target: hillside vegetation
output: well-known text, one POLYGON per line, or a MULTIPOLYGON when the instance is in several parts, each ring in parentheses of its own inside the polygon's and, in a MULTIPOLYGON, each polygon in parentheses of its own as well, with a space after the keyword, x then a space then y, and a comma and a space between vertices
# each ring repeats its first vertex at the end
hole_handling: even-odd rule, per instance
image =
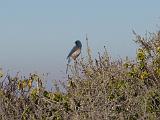
POLYGON ((99 57, 95 59, 92 57, 88 43, 87 39, 87 58, 82 58, 78 60, 73 65, 69 66, 70 73, 68 77, 67 85, 62 83, 63 91, 61 91, 58 85, 52 86, 57 89, 53 92, 47 90, 44 86, 44 82, 42 78, 37 74, 31 74, 27 77, 21 77, 18 73, 16 76, 12 76, 7 73, 5 74, 1 69, 0 76, 0 119, 3 120, 72 120, 144 120, 156 120, 160 119, 160 32, 150 33, 149 32, 147 36, 143 37, 133 32, 135 36, 135 41, 139 46, 136 56, 135 60, 131 60, 126 57, 126 58, 115 60, 111 60, 111 57, 109 56, 105 47, 103 54, 99 53, 99 57))

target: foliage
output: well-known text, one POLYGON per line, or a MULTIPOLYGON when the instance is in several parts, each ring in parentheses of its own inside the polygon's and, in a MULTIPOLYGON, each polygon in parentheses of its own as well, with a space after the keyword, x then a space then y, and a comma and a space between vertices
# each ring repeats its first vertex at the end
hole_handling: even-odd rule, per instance
POLYGON ((127 58, 114 61, 109 55, 105 47, 104 48, 104 52, 102 55, 98 52, 99 56, 98 59, 94 59, 91 54, 91 50, 88 45, 88 38, 86 38, 87 44, 87 54, 88 59, 82 58, 76 61, 74 65, 70 66, 70 75, 68 75, 68 80, 66 85, 64 86, 65 92, 60 91, 59 89, 53 92, 47 90, 43 85, 43 79, 37 74, 31 74, 27 77, 23 78, 18 74, 14 77, 11 77, 9 74, 5 75, 2 69, 0 72, 0 119, 3 120, 19 119, 26 120, 30 119, 33 120, 79 120, 124 120, 122 119, 131 120, 144 119, 151 120, 155 120, 160 119, 160 32, 151 33, 146 37, 142 37, 134 32, 135 38, 135 42, 139 44, 140 46, 137 52, 135 60, 131 60, 127 58))

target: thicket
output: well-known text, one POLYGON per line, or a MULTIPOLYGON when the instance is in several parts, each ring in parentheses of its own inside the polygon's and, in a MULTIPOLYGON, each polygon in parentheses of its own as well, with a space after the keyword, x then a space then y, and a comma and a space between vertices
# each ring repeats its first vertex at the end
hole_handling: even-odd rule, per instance
POLYGON ((63 91, 60 90, 58 85, 52 86, 57 89, 53 92, 47 90, 44 86, 43 79, 37 74, 31 74, 27 77, 21 77, 18 73, 15 77, 8 74, 10 73, 5 74, 1 69, 0 76, 0 119, 3 120, 72 120, 144 120, 156 120, 160 119, 160 32, 148 33, 147 36, 143 37, 133 32, 135 36, 135 41, 139 46, 136 56, 135 60, 131 60, 127 58, 115 60, 112 60, 104 46, 104 51, 101 55, 99 52, 99 57, 95 59, 92 57, 88 43, 88 39, 86 39, 87 43, 87 58, 82 58, 76 61, 73 65, 69 66, 70 73, 68 76, 67 84, 63 84, 63 91))

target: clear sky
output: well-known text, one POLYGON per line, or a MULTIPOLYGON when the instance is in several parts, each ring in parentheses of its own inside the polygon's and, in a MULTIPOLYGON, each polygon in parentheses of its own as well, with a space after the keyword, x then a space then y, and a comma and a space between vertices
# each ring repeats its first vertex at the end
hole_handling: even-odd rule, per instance
POLYGON ((66 57, 70 51, 74 44, 74 41, 78 39, 82 41, 83 49, 85 49, 85 34, 88 34, 89 42, 92 49, 93 47, 93 53, 96 57, 98 51, 103 52, 103 46, 106 45, 108 50, 113 57, 125 56, 129 56, 131 57, 135 55, 136 46, 133 41, 134 37, 132 33, 133 28, 138 34, 143 34, 147 31, 155 31, 159 28, 157 26, 160 21, 160 0, 91 0, 1 0, 0 3, 0 64, 3 68, 12 70, 17 71, 30 72, 34 71, 45 72, 49 72, 55 76, 53 79, 59 78, 59 76, 64 76, 63 73, 65 70, 66 61, 66 57))

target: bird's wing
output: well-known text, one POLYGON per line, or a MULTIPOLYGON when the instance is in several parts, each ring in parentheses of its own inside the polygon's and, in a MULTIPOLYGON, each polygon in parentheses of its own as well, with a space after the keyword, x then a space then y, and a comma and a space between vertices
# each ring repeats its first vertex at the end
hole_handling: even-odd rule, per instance
POLYGON ((66 73, 67 75, 68 67, 69 64, 71 60, 70 56, 71 57, 75 60, 79 55, 81 53, 81 49, 76 46, 74 46, 67 57, 68 61, 67 68, 66 69, 66 73))
POLYGON ((70 52, 67 57, 68 60, 69 56, 70 58, 72 54, 78 49, 77 46, 74 46, 70 52))

